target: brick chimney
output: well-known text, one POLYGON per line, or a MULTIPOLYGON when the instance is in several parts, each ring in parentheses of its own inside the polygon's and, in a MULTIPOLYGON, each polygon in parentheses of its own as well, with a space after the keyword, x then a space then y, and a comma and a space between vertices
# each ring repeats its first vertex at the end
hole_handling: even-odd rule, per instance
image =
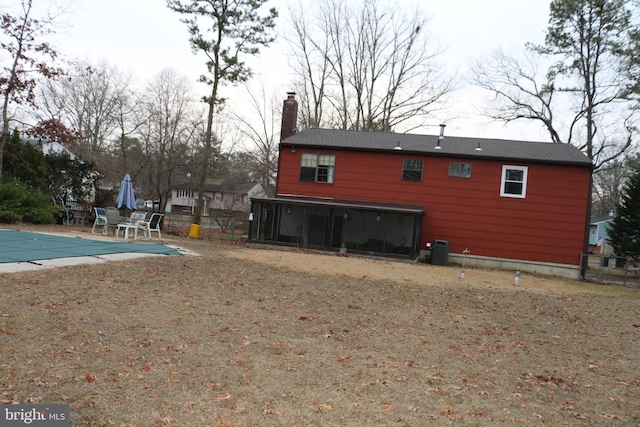
POLYGON ((297 123, 298 104, 295 98, 295 92, 287 92, 287 99, 283 103, 283 109, 281 125, 281 129, 280 140, 281 142, 290 136, 294 135, 296 133, 297 123))

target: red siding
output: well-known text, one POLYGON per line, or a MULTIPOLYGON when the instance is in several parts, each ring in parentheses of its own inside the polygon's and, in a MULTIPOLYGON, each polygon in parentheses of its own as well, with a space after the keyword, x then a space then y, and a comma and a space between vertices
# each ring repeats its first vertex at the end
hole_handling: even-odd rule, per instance
POLYGON ((277 192, 284 194, 425 206, 426 213, 422 227, 421 248, 434 239, 448 240, 452 253, 461 253, 466 247, 473 255, 578 265, 584 237, 590 169, 586 167, 501 162, 488 160, 466 160, 418 156, 395 152, 390 154, 366 152, 335 151, 318 149, 311 150, 300 148, 293 154, 288 149, 282 150, 277 192), (300 157, 302 153, 332 154, 336 156, 334 184, 299 182, 300 157), (503 164, 528 167, 526 199, 499 197, 503 164), (421 182, 402 181, 402 162, 407 159, 420 159, 424 161, 423 178, 421 182), (471 163, 471 179, 448 177, 449 162, 471 163))

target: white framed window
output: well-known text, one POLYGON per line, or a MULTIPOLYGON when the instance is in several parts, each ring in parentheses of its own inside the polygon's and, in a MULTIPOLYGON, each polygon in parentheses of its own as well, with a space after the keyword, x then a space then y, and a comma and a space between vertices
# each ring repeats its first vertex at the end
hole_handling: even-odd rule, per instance
POLYGON ((178 190, 178 198, 192 198, 193 196, 193 191, 191 190, 186 190, 180 189, 182 190, 178 190))
POLYGON ((525 198, 526 194, 528 167, 522 166, 517 166, 503 165, 502 172, 500 196, 502 197, 525 198))
POLYGON ((319 155, 306 153, 301 155, 300 181, 311 182, 333 183, 334 179, 335 163, 335 155, 319 155))

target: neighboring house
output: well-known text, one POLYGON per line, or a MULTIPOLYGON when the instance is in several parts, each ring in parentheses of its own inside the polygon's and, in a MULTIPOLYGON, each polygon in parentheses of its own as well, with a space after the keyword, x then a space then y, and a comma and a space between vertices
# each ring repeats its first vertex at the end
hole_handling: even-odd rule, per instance
POLYGON ((606 216, 595 217, 591 219, 589 237, 590 252, 597 253, 604 253, 603 248, 607 245, 607 241, 609 238, 608 228, 611 223, 612 225, 613 217, 613 212, 606 216))
POLYGON ((40 147, 42 151, 45 155, 54 154, 68 154, 71 159, 76 159, 75 154, 68 149, 59 142, 54 142, 44 141, 40 139, 23 139, 21 140, 32 145, 36 147, 40 147))
POLYGON ((42 142, 42 150, 45 155, 54 154, 65 154, 65 153, 69 155, 71 159, 76 159, 76 155, 61 144, 57 142, 42 142))
MULTIPOLYGON (((53 154, 67 154, 73 161, 77 158, 75 154, 59 142, 44 141, 40 139, 22 139, 22 141, 40 148, 45 156, 53 154)), ((66 201, 66 208, 72 212, 75 218, 84 219, 85 215, 87 215, 87 207, 85 201, 81 201, 73 200, 71 194, 69 194, 66 201)), ((87 195, 86 200, 95 200, 95 188, 92 181, 86 181, 84 186, 87 195)), ((60 200, 56 200, 56 204, 60 202, 60 200)))
POLYGON ((350 252, 414 259, 424 254, 428 244, 435 242, 446 246, 449 259, 472 265, 536 272, 577 278, 587 230, 587 216, 592 164, 584 154, 572 145, 445 136, 442 127, 441 136, 314 129, 306 129, 296 133, 297 102, 291 93, 284 106, 276 196, 272 198, 253 198, 250 241, 289 245, 338 251, 343 246, 350 252))
MULTIPOLYGON (((204 193, 205 199, 202 215, 209 216, 210 213, 223 212, 227 214, 235 213, 247 216, 251 205, 250 201, 252 197, 264 197, 266 194, 259 183, 249 182, 241 182, 207 179, 205 183, 205 189, 204 193)), ((171 196, 166 208, 166 212, 193 214, 197 203, 198 193, 192 189, 195 185, 189 182, 185 182, 176 186, 171 192, 171 196)))

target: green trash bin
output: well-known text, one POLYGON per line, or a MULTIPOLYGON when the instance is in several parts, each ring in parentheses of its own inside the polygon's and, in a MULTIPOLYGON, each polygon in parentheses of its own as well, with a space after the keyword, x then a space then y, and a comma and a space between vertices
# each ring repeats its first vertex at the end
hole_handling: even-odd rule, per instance
POLYGON ((431 264, 444 266, 448 265, 449 244, 448 241, 442 240, 435 240, 432 245, 430 259, 431 264))

